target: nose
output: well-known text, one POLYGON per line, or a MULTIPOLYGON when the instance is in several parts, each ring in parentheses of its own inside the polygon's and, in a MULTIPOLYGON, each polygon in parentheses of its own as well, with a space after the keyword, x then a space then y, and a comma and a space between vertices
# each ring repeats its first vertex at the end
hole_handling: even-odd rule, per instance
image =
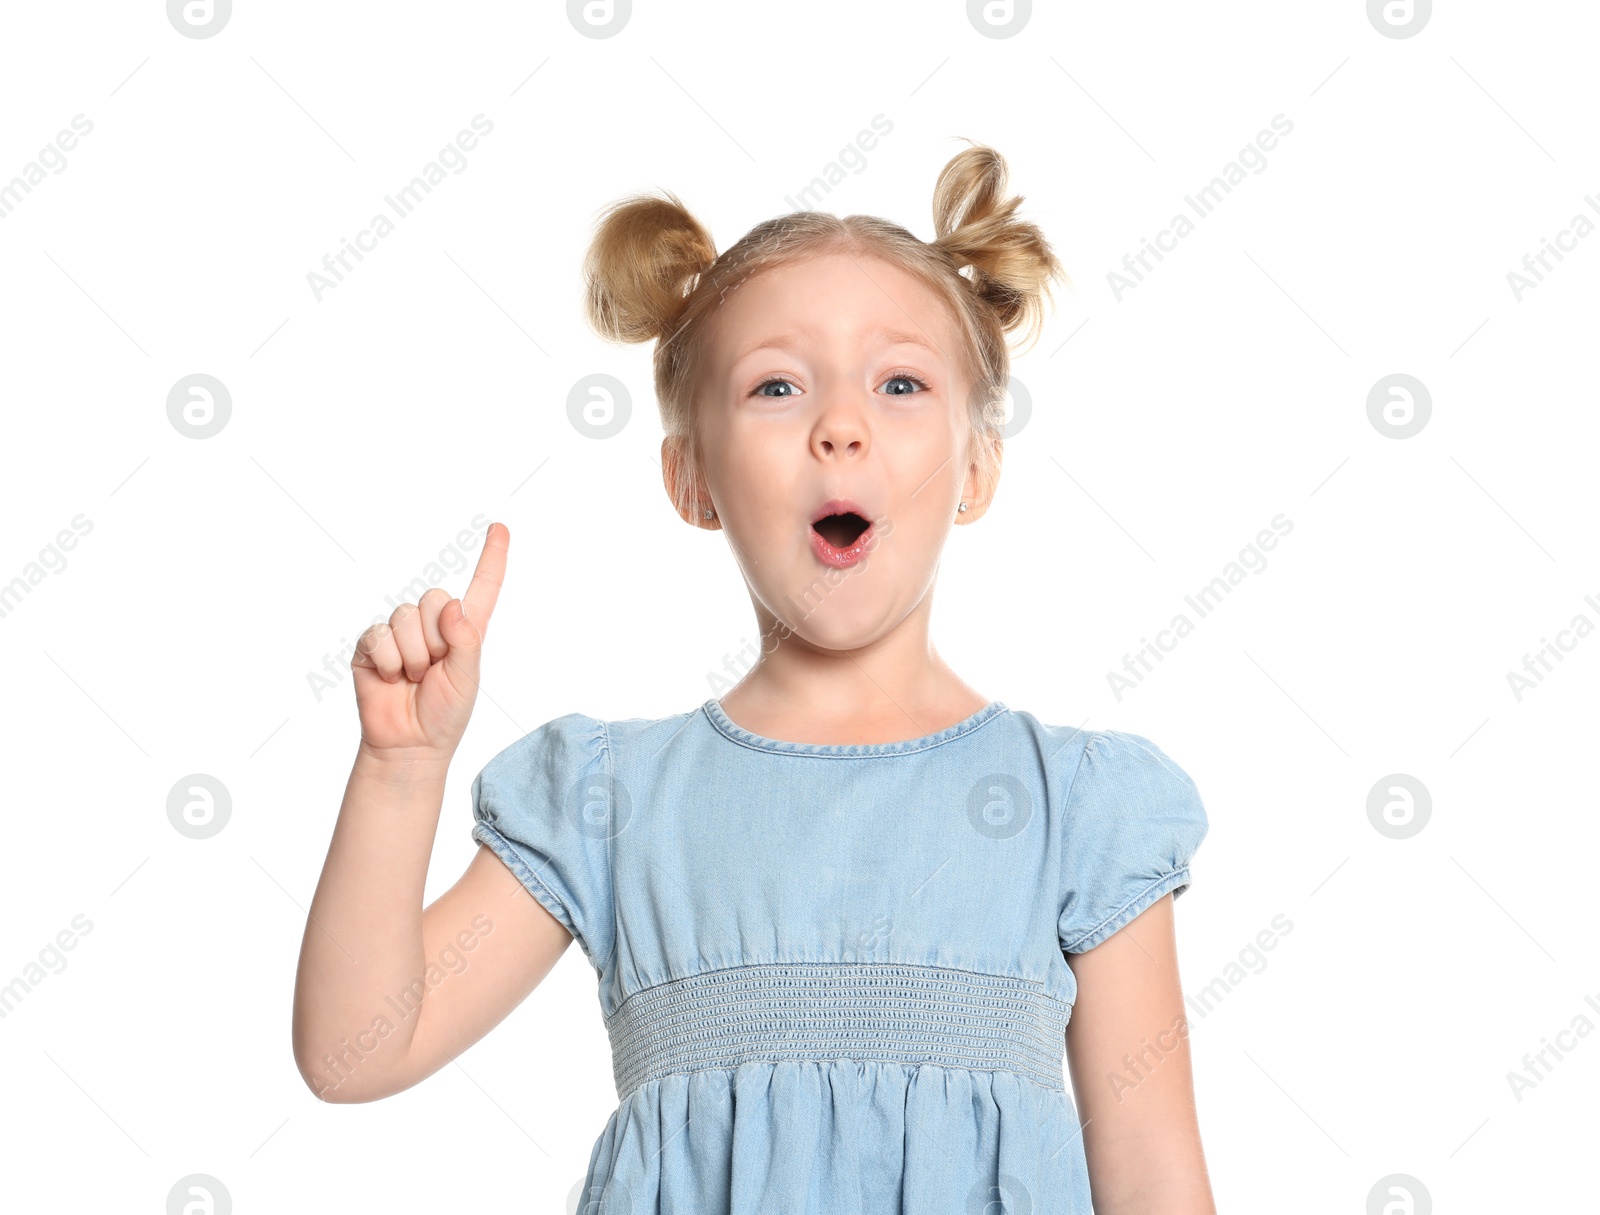
POLYGON ((865 454, 871 442, 863 408, 846 392, 833 394, 817 420, 812 432, 811 445, 813 452, 819 459, 830 462, 839 459, 856 459, 865 454))

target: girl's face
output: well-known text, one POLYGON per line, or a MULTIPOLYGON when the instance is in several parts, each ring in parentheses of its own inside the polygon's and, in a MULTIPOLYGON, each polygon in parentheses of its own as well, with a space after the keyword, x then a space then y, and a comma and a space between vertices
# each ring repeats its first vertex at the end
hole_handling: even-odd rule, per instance
POLYGON ((962 499, 970 504, 962 523, 984 513, 968 445, 970 377, 963 367, 960 330, 942 302, 916 277, 877 257, 830 253, 760 272, 730 290, 705 335, 696 404, 705 487, 757 604, 813 645, 850 650, 879 639, 912 612, 933 587, 940 553, 962 499))

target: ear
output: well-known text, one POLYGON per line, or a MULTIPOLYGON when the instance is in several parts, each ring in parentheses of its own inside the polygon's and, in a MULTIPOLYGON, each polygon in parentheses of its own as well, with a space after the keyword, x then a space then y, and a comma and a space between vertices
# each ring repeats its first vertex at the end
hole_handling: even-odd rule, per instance
POLYGON ((1003 440, 997 437, 990 442, 993 451, 992 464, 989 473, 985 475, 983 462, 975 461, 969 464, 967 474, 964 480, 962 501, 968 503, 968 510, 957 513, 954 520, 957 525, 970 524, 981 518, 986 511, 997 488, 1003 451, 1003 440))
POLYGON ((721 530, 720 518, 715 516, 708 521, 704 516, 705 510, 712 505, 709 501, 682 503, 689 481, 689 460, 682 437, 668 436, 663 439, 661 451, 661 464, 666 492, 676 511, 684 521, 698 528, 709 530, 721 530))

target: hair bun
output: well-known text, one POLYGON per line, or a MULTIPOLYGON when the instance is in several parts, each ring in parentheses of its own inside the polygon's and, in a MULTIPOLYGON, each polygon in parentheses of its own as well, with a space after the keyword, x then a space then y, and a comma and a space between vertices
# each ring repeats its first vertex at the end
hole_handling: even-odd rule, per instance
POLYGON ((1040 229, 1033 223, 1015 218, 1023 196, 1006 196, 1007 168, 1003 157, 992 147, 974 144, 955 155, 945 166, 936 181, 933 205, 936 239, 933 243, 949 254, 957 267, 972 266, 971 288, 993 307, 1004 331, 1020 330, 1030 342, 1037 337, 1043 323, 1043 300, 1050 297, 1049 280, 1055 276, 1070 282, 1040 229))
POLYGON ((624 342, 646 341, 671 334, 699 275, 718 258, 709 233, 670 192, 665 198, 634 194, 603 209, 584 260, 585 308, 589 323, 606 338, 624 342))

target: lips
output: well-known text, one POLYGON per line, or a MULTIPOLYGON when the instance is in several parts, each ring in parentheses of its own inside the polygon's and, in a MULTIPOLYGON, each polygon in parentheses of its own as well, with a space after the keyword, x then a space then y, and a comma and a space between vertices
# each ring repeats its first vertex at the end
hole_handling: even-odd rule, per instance
POLYGON ((841 498, 830 498, 814 512, 810 535, 813 550, 818 559, 825 564, 837 568, 846 568, 859 562, 874 541, 874 525, 866 510, 852 500, 841 498))

